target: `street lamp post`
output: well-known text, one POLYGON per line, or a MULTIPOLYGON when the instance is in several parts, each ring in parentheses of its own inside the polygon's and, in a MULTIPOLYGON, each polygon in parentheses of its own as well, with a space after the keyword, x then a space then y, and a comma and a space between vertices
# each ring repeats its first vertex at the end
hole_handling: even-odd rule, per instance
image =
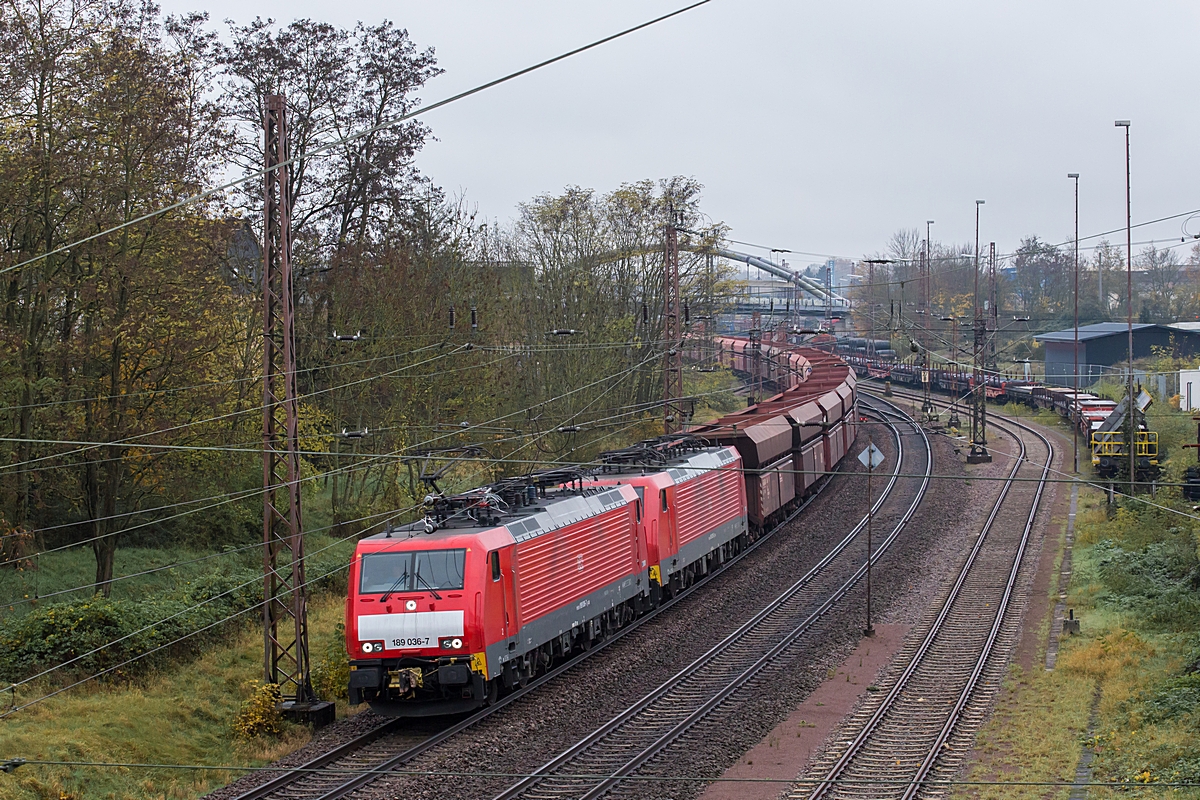
POLYGON ((1129 426, 1129 432, 1127 440, 1127 447, 1129 458, 1129 495, 1133 497, 1135 486, 1136 448, 1135 443, 1137 428, 1133 389, 1133 369, 1132 364, 1134 356, 1132 320, 1132 261, 1131 238, 1131 198, 1130 175, 1130 120, 1116 120, 1113 125, 1125 128, 1126 158, 1127 260, 1127 335, 1128 357, 1127 382, 1127 411, 1129 426))
MULTIPOLYGON (((1079 406, 1079 363, 1078 356, 1079 334, 1079 313, 1078 309, 1079 285, 1079 240, 1078 205, 1079 190, 1078 185, 1079 173, 1069 173, 1067 177, 1074 180, 1075 196, 1074 273, 1074 346, 1073 351, 1074 361, 1073 374, 1074 402, 1077 410, 1079 406)), ((1082 415, 1074 421, 1073 436, 1073 455, 1074 473, 1078 474, 1079 470, 1078 438, 1079 432, 1079 427, 1082 415)))

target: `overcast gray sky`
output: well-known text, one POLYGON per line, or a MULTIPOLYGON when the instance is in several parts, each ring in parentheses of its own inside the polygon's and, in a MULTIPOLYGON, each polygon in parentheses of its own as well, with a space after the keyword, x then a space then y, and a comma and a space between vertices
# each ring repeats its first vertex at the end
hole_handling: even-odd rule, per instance
MULTIPOLYGON (((1124 138, 1114 119, 1131 118, 1134 223, 1200 208, 1195 39, 1200 30, 1200 5, 1192 0, 1168 2, 1008 0, 1004 3, 843 1, 715 0, 704 7, 426 116, 436 137, 418 158, 422 170, 451 193, 461 193, 487 217, 507 221, 521 201, 574 184, 606 192, 627 181, 684 173, 705 184, 703 207, 713 219, 730 225, 733 238, 793 250, 853 257, 881 249, 893 231, 934 219, 934 238, 958 243, 973 240, 975 199, 983 199, 981 239, 1008 253, 1027 234, 1061 242, 1073 229, 1071 172, 1081 172, 1081 232, 1084 236, 1124 225, 1124 138)), ((606 0, 599 2, 460 0, 316 2, 312 0, 163 0, 165 12, 202 8, 216 21, 264 16, 284 21, 306 16, 344 26, 389 18, 407 29, 418 46, 434 46, 444 73, 421 92, 427 103, 686 4, 683 0, 606 0)), ((1134 240, 1180 241, 1182 219, 1135 231, 1134 240)), ((816 259, 788 256, 796 266, 816 259)), ((1188 230, 1200 233, 1200 218, 1188 230)))

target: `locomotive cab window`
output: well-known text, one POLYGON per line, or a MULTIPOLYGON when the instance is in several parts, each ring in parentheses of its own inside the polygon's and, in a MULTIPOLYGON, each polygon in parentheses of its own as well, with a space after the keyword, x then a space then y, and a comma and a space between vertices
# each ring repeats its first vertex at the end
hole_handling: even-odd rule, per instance
POLYGON ((404 552, 389 552, 369 553, 362 555, 360 573, 360 594, 383 594, 391 592, 451 590, 464 588, 465 549, 404 552))
POLYGON ((641 523, 643 516, 642 503, 641 499, 635 500, 636 521, 641 523))
POLYGON ((493 581, 499 581, 501 577, 500 556, 499 551, 492 551, 489 555, 489 560, 491 571, 491 577, 493 581))
POLYGON ((660 490, 661 508, 663 512, 667 512, 669 509, 666 489, 660 490))

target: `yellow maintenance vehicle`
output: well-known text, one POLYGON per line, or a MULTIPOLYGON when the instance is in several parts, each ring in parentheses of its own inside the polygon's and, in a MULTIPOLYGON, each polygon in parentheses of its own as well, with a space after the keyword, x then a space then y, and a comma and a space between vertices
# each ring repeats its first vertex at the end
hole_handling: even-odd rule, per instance
POLYGON ((1136 399, 1132 415, 1128 414, 1129 398, 1123 399, 1104 421, 1093 431, 1091 437, 1092 463, 1099 477, 1107 479, 1120 477, 1128 479, 1130 458, 1127 442, 1132 432, 1136 481, 1148 481, 1156 479, 1159 473, 1158 433, 1147 429, 1145 411, 1153 401, 1151 396, 1142 389, 1136 399))

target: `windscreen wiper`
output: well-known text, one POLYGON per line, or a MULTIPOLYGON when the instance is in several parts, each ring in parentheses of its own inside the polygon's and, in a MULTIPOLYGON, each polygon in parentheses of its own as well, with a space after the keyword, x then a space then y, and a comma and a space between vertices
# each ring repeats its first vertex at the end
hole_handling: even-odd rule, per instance
POLYGON ((420 574, 418 565, 415 577, 418 582, 423 582, 435 599, 440 600, 442 599, 440 595, 434 587, 424 578, 420 574))
POLYGON ((379 602, 386 602, 389 596, 400 588, 402 583, 407 581, 409 576, 406 570, 391 586, 384 594, 381 598, 379 602))

